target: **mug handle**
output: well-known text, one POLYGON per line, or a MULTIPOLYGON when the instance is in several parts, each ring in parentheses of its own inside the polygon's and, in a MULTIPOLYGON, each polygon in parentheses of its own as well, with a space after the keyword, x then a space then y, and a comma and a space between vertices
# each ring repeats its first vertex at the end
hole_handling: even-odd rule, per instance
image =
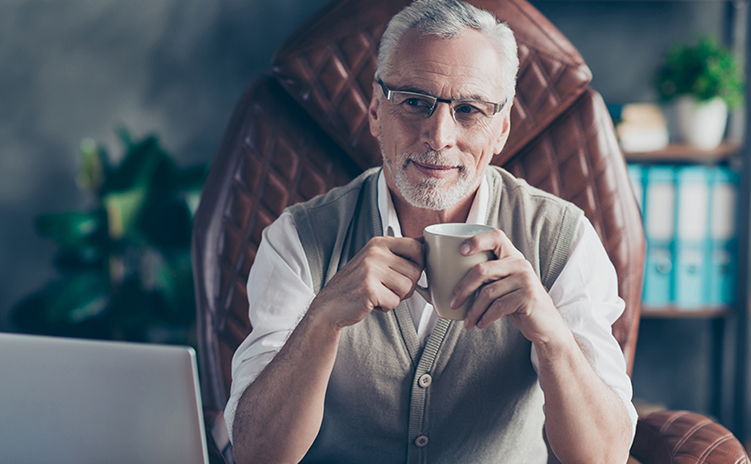
POLYGON ((416 284, 415 290, 430 304, 432 305, 432 299, 430 295, 429 284, 427 287, 423 287, 418 284, 416 284))

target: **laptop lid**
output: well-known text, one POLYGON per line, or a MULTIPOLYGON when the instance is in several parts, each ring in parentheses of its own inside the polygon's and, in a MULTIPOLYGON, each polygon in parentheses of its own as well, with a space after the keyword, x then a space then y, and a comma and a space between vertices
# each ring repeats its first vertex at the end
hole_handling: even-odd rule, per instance
POLYGON ((0 462, 38 464, 59 463, 124 463, 159 463, 208 464, 195 353, 191 347, 185 347, 76 339, 0 333, 0 462))

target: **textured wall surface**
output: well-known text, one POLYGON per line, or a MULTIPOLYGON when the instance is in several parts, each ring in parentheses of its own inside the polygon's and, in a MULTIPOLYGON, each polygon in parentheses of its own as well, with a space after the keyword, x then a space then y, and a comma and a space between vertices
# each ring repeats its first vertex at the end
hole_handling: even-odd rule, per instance
POLYGON ((36 236, 32 223, 37 214, 84 207, 86 200, 73 181, 78 167, 78 144, 83 137, 91 137, 105 144, 112 155, 122 154, 114 129, 123 124, 137 137, 156 131, 165 147, 184 165, 208 161, 213 156, 237 98, 254 76, 268 68, 271 56, 280 42, 301 22, 325 4, 327 0, 144 0, 13 0, 0 2, 0 264, 0 330, 9 330, 8 311, 15 301, 57 276, 51 263, 55 245, 36 236))
POLYGON ((625 103, 637 101, 654 101, 655 95, 651 82, 652 76, 669 48, 678 43, 690 42, 703 35, 712 35, 724 41, 729 31, 726 18, 728 5, 722 2, 628 1, 590 1, 530 0, 534 5, 553 22, 577 48, 593 72, 592 86, 601 93, 607 103, 625 103))

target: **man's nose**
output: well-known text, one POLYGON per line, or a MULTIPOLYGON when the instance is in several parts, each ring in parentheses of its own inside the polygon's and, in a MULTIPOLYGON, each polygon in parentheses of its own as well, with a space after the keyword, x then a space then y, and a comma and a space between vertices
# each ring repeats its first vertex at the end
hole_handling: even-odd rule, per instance
POLYGON ((439 150, 453 146, 456 141, 457 132, 459 128, 453 116, 451 105, 443 102, 437 102, 437 105, 432 115, 424 120, 424 134, 425 142, 434 150, 439 150))

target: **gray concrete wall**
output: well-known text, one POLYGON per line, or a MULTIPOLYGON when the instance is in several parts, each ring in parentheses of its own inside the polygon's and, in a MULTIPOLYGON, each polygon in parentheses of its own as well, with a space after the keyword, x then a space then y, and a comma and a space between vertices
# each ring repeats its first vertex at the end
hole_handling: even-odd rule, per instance
POLYGON ((532 0, 533 4, 554 23, 577 48, 593 72, 592 86, 601 93, 607 103, 622 103, 655 101, 656 95, 651 84, 652 76, 669 48, 678 43, 690 42, 703 35, 712 35, 724 41, 728 32, 727 5, 723 2, 627 1, 588 1, 532 0))
POLYGON ((0 330, 9 330, 8 311, 15 301, 57 276, 51 262, 55 249, 53 244, 36 236, 32 224, 38 214, 82 207, 86 200, 73 182, 78 168, 78 143, 87 136, 104 143, 112 155, 122 154, 114 129, 122 124, 139 137, 156 131, 164 145, 184 166, 212 159, 235 102, 247 84, 259 73, 267 69, 276 46, 301 22, 325 4, 327 0, 30 0, 0 1, 0 264, 0 330))

